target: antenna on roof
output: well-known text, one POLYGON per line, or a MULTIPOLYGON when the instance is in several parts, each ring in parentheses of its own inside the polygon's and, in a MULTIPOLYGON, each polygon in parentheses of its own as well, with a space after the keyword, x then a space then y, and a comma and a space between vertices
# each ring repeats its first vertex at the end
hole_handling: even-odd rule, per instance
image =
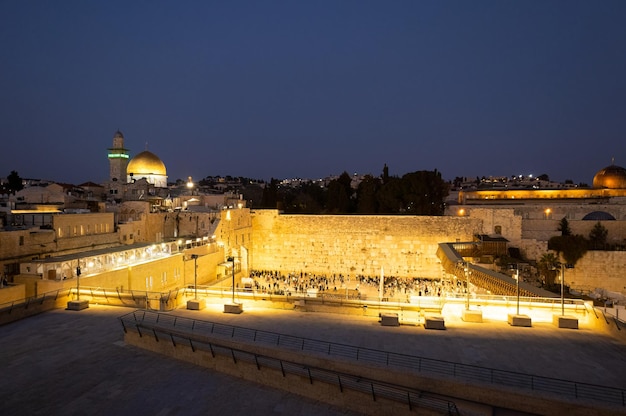
POLYGON ((145 149, 147 152, 148 148, 148 143, 146 140, 145 145, 145 149))

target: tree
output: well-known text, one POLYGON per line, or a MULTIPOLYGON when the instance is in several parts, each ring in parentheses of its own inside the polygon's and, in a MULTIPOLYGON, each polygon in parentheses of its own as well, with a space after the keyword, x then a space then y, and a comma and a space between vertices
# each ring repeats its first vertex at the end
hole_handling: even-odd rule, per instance
POLYGON ((272 178, 269 184, 264 187, 260 206, 263 208, 276 209, 278 205, 278 186, 279 180, 272 178))
POLYGON ((384 165, 382 175, 382 180, 383 184, 387 183, 389 180, 389 170, 387 165, 385 163, 384 165))
POLYGON ((562 255, 565 262, 573 267, 579 259, 583 257, 587 251, 589 243, 585 237, 581 235, 568 235, 564 236, 555 236, 549 239, 548 244, 548 248, 557 252, 557 255, 562 255))
POLYGON ((347 213, 352 212, 351 207, 352 203, 351 199, 353 191, 351 187, 351 179, 348 173, 344 171, 338 178, 329 182, 327 196, 326 211, 329 213, 347 213))
POLYGON ((440 171, 435 170, 433 171, 419 171, 406 174, 402 177, 403 203, 404 208, 408 214, 419 215, 443 215, 445 207, 445 199, 448 195, 449 185, 441 177, 440 171))
POLYGON ((7 187, 11 194, 15 195, 16 192, 22 190, 24 186, 23 187, 23 183, 22 178, 20 178, 17 171, 14 170, 8 175, 7 180, 7 187))
POLYGON ((546 286, 553 286, 557 272, 555 268, 558 261, 557 256, 553 253, 545 253, 540 259, 537 265, 540 275, 544 277, 544 282, 546 286))
POLYGON ((377 194, 378 208, 378 212, 382 214, 396 214, 400 212, 402 208, 402 194, 403 196, 401 181, 398 177, 390 177, 386 184, 384 183, 377 194))
POLYGON ((557 230, 560 231, 562 236, 569 236, 572 234, 568 221, 566 217, 563 217, 560 221, 557 230))
POLYGON ((364 214, 374 214, 378 213, 378 202, 376 197, 381 185, 379 179, 367 174, 360 183, 357 189, 357 196, 356 207, 357 213, 364 214))
POLYGON ((608 230, 598 221, 594 226, 590 232, 589 237, 590 249, 595 250, 600 250, 606 248, 606 244, 608 235, 608 230))

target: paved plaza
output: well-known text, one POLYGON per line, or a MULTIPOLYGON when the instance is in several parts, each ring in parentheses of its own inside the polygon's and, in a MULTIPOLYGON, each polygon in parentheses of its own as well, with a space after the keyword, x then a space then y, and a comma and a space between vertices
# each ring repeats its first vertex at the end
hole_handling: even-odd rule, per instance
MULTIPOLYGON (((117 318, 134 310, 132 309, 92 304, 89 309, 81 311, 56 310, 0 327, 0 414, 5 415, 201 415, 212 414, 235 415, 344 415, 352 413, 323 404, 150 353, 124 344, 122 328, 117 318)), ((453 316, 446 316, 446 331, 432 331, 413 325, 394 327, 381 326, 374 317, 266 309, 250 301, 241 315, 224 314, 222 303, 209 304, 201 312, 181 308, 169 313, 210 321, 426 357, 626 389, 626 345, 607 335, 584 328, 577 330, 558 330, 548 323, 537 323, 531 328, 511 327, 504 322, 466 323, 453 316)))

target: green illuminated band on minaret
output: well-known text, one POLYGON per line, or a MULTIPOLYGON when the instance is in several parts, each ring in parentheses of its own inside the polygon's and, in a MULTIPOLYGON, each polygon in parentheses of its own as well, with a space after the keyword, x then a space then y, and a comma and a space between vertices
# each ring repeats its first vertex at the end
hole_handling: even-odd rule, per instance
POLYGON ((128 159, 129 157, 129 155, 128 154, 120 153, 119 152, 120 149, 109 149, 109 151, 118 151, 118 153, 109 153, 108 156, 109 159, 123 158, 128 159))

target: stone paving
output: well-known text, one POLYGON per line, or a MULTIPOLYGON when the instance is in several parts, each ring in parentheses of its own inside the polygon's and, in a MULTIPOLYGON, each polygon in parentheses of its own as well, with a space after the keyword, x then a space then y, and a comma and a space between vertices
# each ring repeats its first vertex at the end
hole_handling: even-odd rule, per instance
MULTIPOLYGON (((117 318, 133 310, 92 304, 89 309, 81 311, 56 310, 0 327, 0 415, 7 415, 180 415, 220 414, 229 415, 336 415, 352 413, 320 403, 156 355, 124 344, 122 328, 117 318)), ((511 327, 504 322, 466 323, 454 316, 446 316, 446 331, 431 331, 418 326, 383 327, 374 317, 266 309, 250 301, 241 315, 223 314, 223 303, 209 303, 203 311, 193 311, 180 308, 170 313, 193 318, 414 355, 615 387, 626 389, 626 345, 612 337, 589 329, 559 330, 547 323, 537 323, 531 328, 511 327)))

